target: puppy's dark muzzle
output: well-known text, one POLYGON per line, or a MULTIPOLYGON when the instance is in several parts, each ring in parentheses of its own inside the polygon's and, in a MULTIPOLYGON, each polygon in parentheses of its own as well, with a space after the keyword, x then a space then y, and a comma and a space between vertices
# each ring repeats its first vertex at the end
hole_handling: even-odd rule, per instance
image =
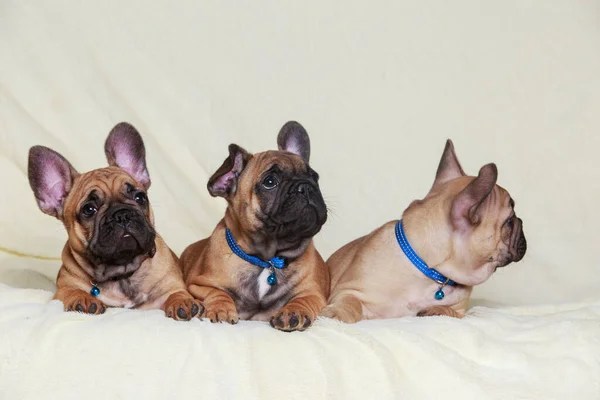
POLYGON ((154 257, 156 232, 148 223, 143 213, 131 205, 123 204, 114 204, 104 213, 104 217, 100 220, 96 234, 87 251, 93 256, 97 263, 118 265, 129 264, 137 255, 146 254, 154 257))
POLYGON ((521 260, 524 256, 526 252, 527 248, 527 241, 524 234, 523 227, 523 223, 521 219, 517 217, 517 223, 514 228, 513 231, 514 238, 511 241, 511 254, 513 257, 513 262, 517 262, 521 260))
POLYGON ((306 201, 308 205, 314 209, 317 215, 318 224, 322 226, 326 222, 327 218, 327 209, 321 193, 319 189, 316 185, 311 182, 306 180, 303 180, 298 182, 291 188, 291 192, 296 192, 297 195, 303 196, 306 201))

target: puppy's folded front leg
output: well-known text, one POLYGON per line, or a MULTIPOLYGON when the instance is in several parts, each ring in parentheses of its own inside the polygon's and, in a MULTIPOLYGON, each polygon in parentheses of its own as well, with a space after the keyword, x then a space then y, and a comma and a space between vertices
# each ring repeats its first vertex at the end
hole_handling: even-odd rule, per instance
POLYGON ((457 311, 452 308, 448 306, 432 306, 422 310, 417 313, 417 316, 421 317, 430 316, 447 316, 455 318, 460 318, 464 317, 464 312, 457 311))
POLYGON ((209 318, 213 322, 227 322, 231 324, 236 324, 239 320, 235 304, 233 300, 228 294, 221 290, 214 287, 202 286, 191 284, 188 288, 189 292, 197 299, 203 302, 205 308, 204 317, 209 318))
POLYGON ((103 314, 106 309, 105 305, 100 300, 88 293, 80 289, 64 287, 58 289, 53 298, 61 301, 64 305, 64 311, 74 311, 92 314, 103 314))
POLYGON ((362 305, 361 301, 357 297, 352 294, 345 294, 338 296, 321 312, 322 316, 339 320, 346 323, 355 323, 361 320, 363 316, 362 305))
POLYGON ((289 302, 280 310, 273 315, 270 320, 271 326, 279 330, 288 331, 293 331, 297 330, 302 331, 308 328, 316 319, 320 312, 326 304, 325 299, 321 296, 317 294, 313 294, 294 298, 289 302))

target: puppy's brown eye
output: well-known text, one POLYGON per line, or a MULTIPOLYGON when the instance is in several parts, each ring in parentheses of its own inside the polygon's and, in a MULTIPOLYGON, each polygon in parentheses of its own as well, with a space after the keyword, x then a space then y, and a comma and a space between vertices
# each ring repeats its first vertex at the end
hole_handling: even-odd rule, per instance
POLYGON ((138 192, 135 196, 134 199, 137 203, 141 205, 145 205, 147 202, 147 198, 146 194, 142 192, 138 192))
POLYGON ((262 184, 262 185, 265 189, 270 190, 276 187, 279 183, 278 179, 273 175, 268 175, 263 179, 262 184))
POLYGON ((89 218, 95 215, 97 211, 97 209, 95 205, 91 203, 88 203, 84 205, 81 210, 81 213, 84 217, 89 218))

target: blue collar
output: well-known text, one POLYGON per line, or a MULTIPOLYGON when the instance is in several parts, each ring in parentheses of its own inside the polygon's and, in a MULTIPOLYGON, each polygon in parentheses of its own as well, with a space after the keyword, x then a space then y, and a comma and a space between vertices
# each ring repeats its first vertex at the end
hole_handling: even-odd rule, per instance
POLYGON ((424 275, 440 284, 440 288, 436 292, 434 297, 438 300, 442 300, 445 295, 443 291, 444 286, 448 285, 453 286, 457 286, 456 282, 448 278, 435 269, 431 268, 418 256, 409 243, 403 228, 402 220, 399 220, 395 228, 396 237, 401 249, 414 266, 421 271, 424 275))
POLYGON ((257 257, 246 254, 237 244, 230 230, 225 228, 226 240, 233 253, 243 260, 256 266, 263 268, 269 268, 271 272, 267 279, 267 283, 274 286, 277 282, 277 278, 275 274, 275 269, 281 269, 285 268, 285 259, 278 257, 272 257, 269 261, 265 261, 257 257))

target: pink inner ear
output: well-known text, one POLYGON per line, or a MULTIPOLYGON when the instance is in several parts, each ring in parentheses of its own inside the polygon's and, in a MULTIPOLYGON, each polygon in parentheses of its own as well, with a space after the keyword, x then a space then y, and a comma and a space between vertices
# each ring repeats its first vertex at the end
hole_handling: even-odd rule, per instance
POLYGON ((114 149, 115 160, 117 165, 124 170, 138 181, 145 186, 150 182, 149 174, 145 166, 145 160, 141 159, 137 159, 130 153, 130 149, 128 145, 124 143, 118 143, 114 149))
POLYGON ((223 192, 227 192, 235 178, 235 174, 233 171, 229 171, 220 177, 213 183, 212 187, 214 191, 223 192))
POLYGON ((59 209, 62 205, 66 191, 64 183, 55 170, 51 170, 47 173, 51 176, 46 177, 55 183, 50 184, 41 191, 42 198, 38 200, 39 207, 45 212, 50 213, 54 213, 55 210, 59 209))
POLYGON ((71 188, 67 188, 65 179, 69 179, 64 176, 64 172, 60 168, 55 157, 48 157, 43 159, 42 182, 39 192, 40 199, 38 201, 39 206, 44 212, 53 213, 61 207, 64 198, 67 192, 71 188))
POLYGON ((287 151, 301 156, 301 151, 300 146, 297 140, 290 139, 286 144, 286 146, 285 150, 287 151))

